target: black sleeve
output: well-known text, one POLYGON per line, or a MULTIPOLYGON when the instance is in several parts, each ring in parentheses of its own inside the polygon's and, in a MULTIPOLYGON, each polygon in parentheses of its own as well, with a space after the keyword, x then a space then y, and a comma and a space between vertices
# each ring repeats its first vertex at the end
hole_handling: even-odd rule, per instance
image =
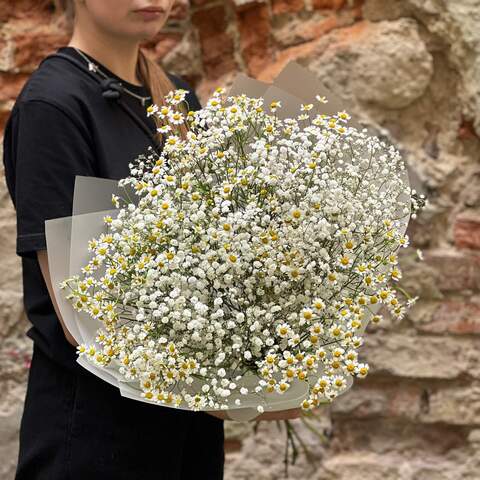
POLYGON ((36 251, 46 249, 45 220, 60 217, 70 216, 72 212, 73 195, 75 175, 95 176, 93 155, 87 132, 79 125, 59 106, 43 100, 29 100, 19 103, 14 116, 9 119, 4 138, 4 161, 7 183, 16 211, 17 225, 16 252, 18 256, 36 257, 36 251))

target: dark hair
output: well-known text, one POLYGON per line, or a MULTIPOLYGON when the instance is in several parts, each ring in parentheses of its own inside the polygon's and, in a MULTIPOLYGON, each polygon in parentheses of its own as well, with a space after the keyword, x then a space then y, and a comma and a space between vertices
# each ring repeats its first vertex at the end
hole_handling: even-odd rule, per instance
MULTIPOLYGON (((177 88, 171 81, 162 68, 157 62, 153 60, 139 47, 137 67, 137 74, 143 85, 148 88, 152 97, 152 102, 160 107, 166 105, 164 97, 169 91, 177 88)), ((53 0, 55 11, 64 15, 66 19, 70 34, 73 33, 74 20, 75 16, 75 5, 74 0, 53 0)), ((184 124, 175 126, 179 129, 179 135, 185 139, 188 129, 187 125, 184 124)), ((178 106, 185 115, 187 112, 186 105, 184 102, 178 106)), ((154 114, 153 118, 158 128, 162 125, 159 119, 154 114)), ((157 137, 160 142, 163 136, 161 132, 157 132, 157 137)))

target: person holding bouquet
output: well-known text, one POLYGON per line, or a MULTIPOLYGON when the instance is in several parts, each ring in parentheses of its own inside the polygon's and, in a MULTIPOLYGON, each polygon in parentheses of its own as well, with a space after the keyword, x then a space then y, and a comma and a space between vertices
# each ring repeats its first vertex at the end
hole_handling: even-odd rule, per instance
MULTIPOLYGON (((186 97, 189 110, 199 110, 201 105, 193 90, 178 74, 164 71, 160 65, 150 60, 140 47, 142 41, 155 37, 166 22, 174 4, 174 0, 56 0, 56 9, 65 14, 72 32, 69 43, 44 59, 26 83, 16 101, 6 125, 4 137, 4 162, 7 186, 16 210, 17 220, 16 253, 21 257, 25 309, 32 326, 26 334, 33 340, 33 354, 20 431, 20 444, 16 480, 39 479, 115 478, 120 479, 154 478, 173 480, 196 478, 212 480, 223 478, 224 458, 224 420, 229 418, 224 412, 211 413, 162 408, 122 397, 116 388, 87 371, 77 363, 76 342, 65 327, 53 295, 46 250, 45 220, 71 215, 75 175, 120 179, 129 175, 129 162, 147 148, 162 149, 161 140, 154 117, 145 115, 148 105, 164 105, 163 96, 172 88, 183 88, 189 92, 186 97)), ((298 419, 302 410, 298 409, 263 413, 256 420, 298 419)))

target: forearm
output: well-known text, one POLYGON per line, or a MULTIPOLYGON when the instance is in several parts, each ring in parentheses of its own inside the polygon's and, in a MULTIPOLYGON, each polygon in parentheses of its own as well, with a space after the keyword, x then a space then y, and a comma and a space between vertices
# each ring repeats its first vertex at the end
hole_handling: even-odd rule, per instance
POLYGON ((72 346, 77 346, 78 344, 68 330, 62 317, 60 313, 58 305, 54 294, 49 271, 47 251, 45 250, 37 251, 37 256, 42 274, 44 279, 53 305, 58 318, 59 318, 62 329, 67 340, 72 346))

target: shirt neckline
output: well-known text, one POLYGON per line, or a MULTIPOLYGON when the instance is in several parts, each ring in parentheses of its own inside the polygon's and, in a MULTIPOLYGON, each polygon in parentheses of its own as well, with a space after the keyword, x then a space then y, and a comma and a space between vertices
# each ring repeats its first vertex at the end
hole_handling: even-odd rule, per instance
MULTIPOLYGON (((121 83, 125 87, 137 94, 143 96, 149 96, 150 92, 148 88, 142 85, 138 85, 128 82, 114 73, 93 57, 82 50, 82 53, 98 66, 100 70, 108 76, 115 79, 121 83)), ((57 49, 57 52, 61 52, 73 55, 77 57, 81 61, 85 62, 85 60, 82 56, 78 54, 74 47, 70 46, 62 46, 57 49)))

